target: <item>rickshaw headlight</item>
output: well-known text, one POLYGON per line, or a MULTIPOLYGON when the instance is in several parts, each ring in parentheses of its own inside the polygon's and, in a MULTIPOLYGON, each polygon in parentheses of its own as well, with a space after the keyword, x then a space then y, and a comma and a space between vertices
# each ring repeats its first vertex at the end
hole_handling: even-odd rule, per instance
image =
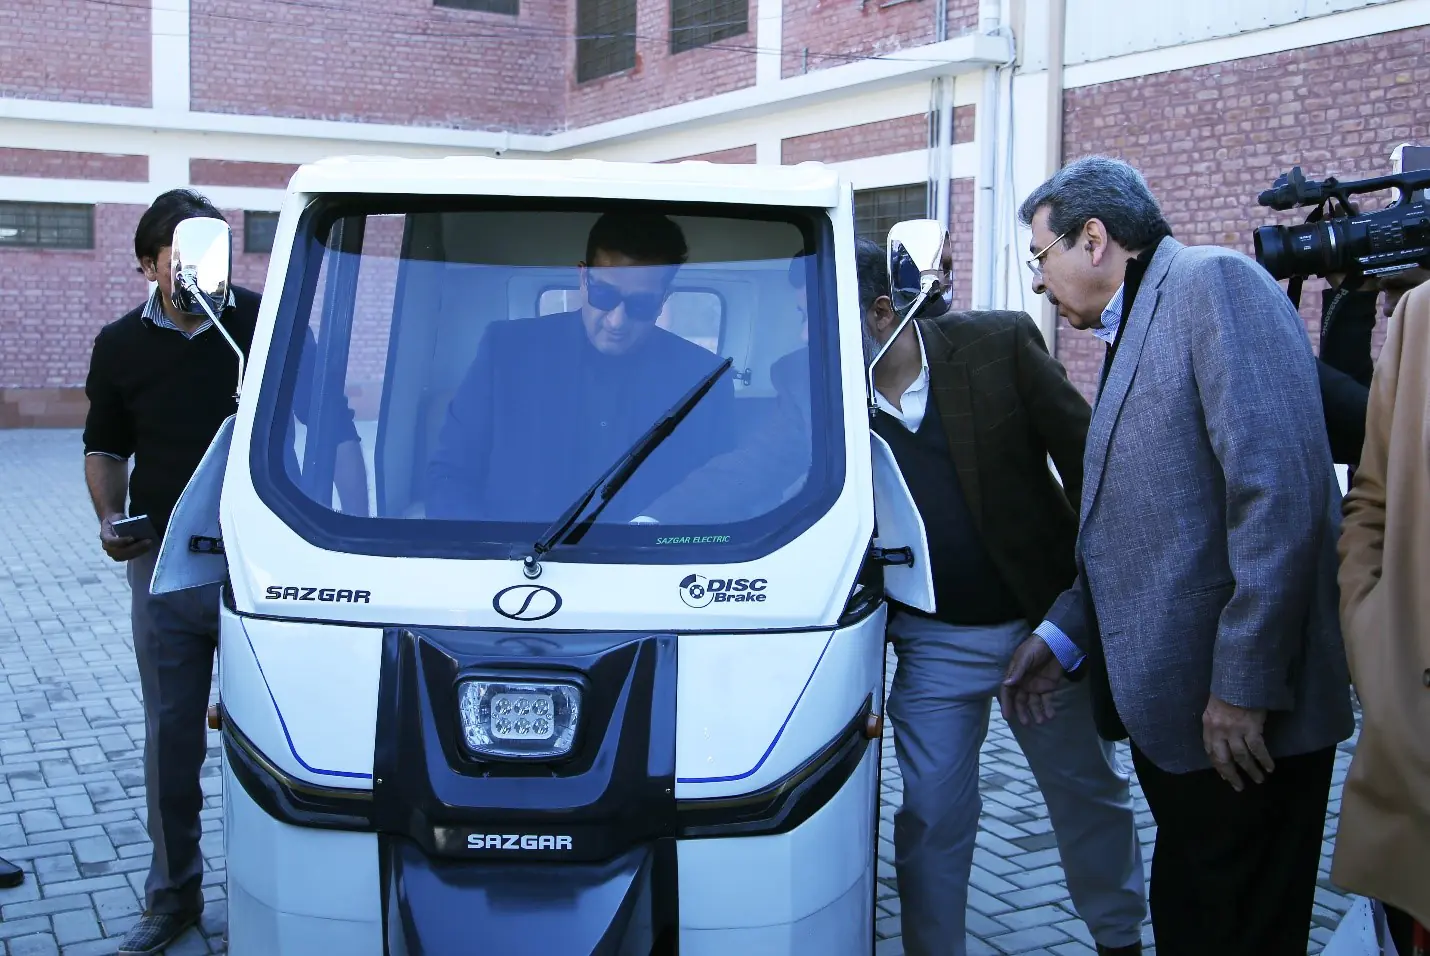
POLYGON ((575 684, 483 680, 471 679, 461 683, 458 688, 460 722, 465 746, 474 756, 510 759, 551 759, 568 755, 574 743, 581 710, 581 690, 575 684))

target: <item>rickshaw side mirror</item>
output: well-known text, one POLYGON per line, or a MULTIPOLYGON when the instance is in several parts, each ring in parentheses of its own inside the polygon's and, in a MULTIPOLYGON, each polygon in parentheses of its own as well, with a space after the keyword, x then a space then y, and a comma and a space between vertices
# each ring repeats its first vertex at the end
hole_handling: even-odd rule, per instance
POLYGON ((899 221, 889 231, 886 248, 891 301, 896 311, 903 315, 923 292, 933 297, 941 294, 949 278, 944 275, 950 263, 946 261, 951 251, 946 249, 948 233, 940 222, 930 219, 899 221))
POLYGON ((180 311, 188 314, 214 316, 222 310, 229 295, 231 267, 231 234, 229 225, 222 220, 211 218, 191 218, 179 222, 174 231, 171 254, 172 304, 180 311))
POLYGON ((183 220, 175 227, 171 250, 171 302, 179 311, 189 314, 204 316, 211 320, 235 355, 238 367, 235 401, 241 396, 245 367, 245 355, 219 318, 229 299, 232 262, 232 244, 230 226, 221 219, 199 217, 183 220))

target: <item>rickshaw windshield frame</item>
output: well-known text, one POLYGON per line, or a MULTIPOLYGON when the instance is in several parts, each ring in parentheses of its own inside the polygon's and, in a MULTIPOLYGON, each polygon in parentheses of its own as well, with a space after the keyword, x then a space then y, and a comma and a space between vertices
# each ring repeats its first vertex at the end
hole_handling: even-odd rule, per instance
MULTIPOLYGON (((299 487, 290 471, 292 418, 305 344, 314 345, 309 325, 325 256, 332 252, 334 224, 353 217, 414 216, 426 213, 509 212, 539 211, 597 213, 617 208, 645 208, 675 217, 714 217, 790 224, 798 229, 805 245, 794 261, 805 263, 808 326, 810 463, 803 488, 777 507, 753 519, 712 525, 596 524, 580 542, 553 551, 546 560, 568 563, 670 565, 754 560, 787 545, 827 513, 844 488, 846 455, 832 225, 826 209, 716 203, 399 194, 321 194, 312 200, 299 217, 274 321, 274 331, 259 389, 249 460, 251 480, 261 501, 305 541, 323 550, 376 556, 469 559, 519 559, 550 520, 513 522, 358 516, 324 506, 299 487)), ((397 279, 399 296, 411 252, 412 229, 405 227, 397 279)), ((335 334, 342 361, 346 361, 347 343, 341 331, 335 334)), ((388 395, 384 386, 378 422, 386 422, 388 395)), ((318 381, 323 379, 328 358, 319 358, 318 381)), ((325 294, 343 279, 327 276, 325 294)), ((332 461, 318 481, 331 481, 332 461)))

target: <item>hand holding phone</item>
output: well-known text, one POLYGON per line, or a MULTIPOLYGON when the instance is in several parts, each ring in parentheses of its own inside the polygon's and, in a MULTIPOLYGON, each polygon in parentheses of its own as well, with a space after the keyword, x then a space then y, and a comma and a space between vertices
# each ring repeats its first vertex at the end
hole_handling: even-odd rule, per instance
POLYGON ((160 539, 148 515, 135 516, 131 518, 120 515, 112 515, 101 522, 101 543, 107 555, 117 562, 125 562, 145 553, 160 539))

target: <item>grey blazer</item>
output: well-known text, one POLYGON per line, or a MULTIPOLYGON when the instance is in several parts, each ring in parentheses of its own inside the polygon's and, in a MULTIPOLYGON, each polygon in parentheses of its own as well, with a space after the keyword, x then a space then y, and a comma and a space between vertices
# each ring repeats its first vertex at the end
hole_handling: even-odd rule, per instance
POLYGON ((1339 626, 1336 547, 1340 498, 1324 428, 1314 360, 1301 318, 1269 274, 1240 253, 1214 247, 1186 247, 1170 237, 1160 243, 1146 271, 1088 430, 1077 554, 1079 578, 1047 615, 1087 653, 1094 669, 1093 694, 1104 696, 1100 730, 1111 705, 1133 742, 1160 768, 1178 774, 1211 767, 1202 743, 1201 716, 1212 694, 1233 705, 1269 710, 1264 736, 1274 758, 1300 754, 1335 745, 1353 732, 1348 672, 1339 626))

